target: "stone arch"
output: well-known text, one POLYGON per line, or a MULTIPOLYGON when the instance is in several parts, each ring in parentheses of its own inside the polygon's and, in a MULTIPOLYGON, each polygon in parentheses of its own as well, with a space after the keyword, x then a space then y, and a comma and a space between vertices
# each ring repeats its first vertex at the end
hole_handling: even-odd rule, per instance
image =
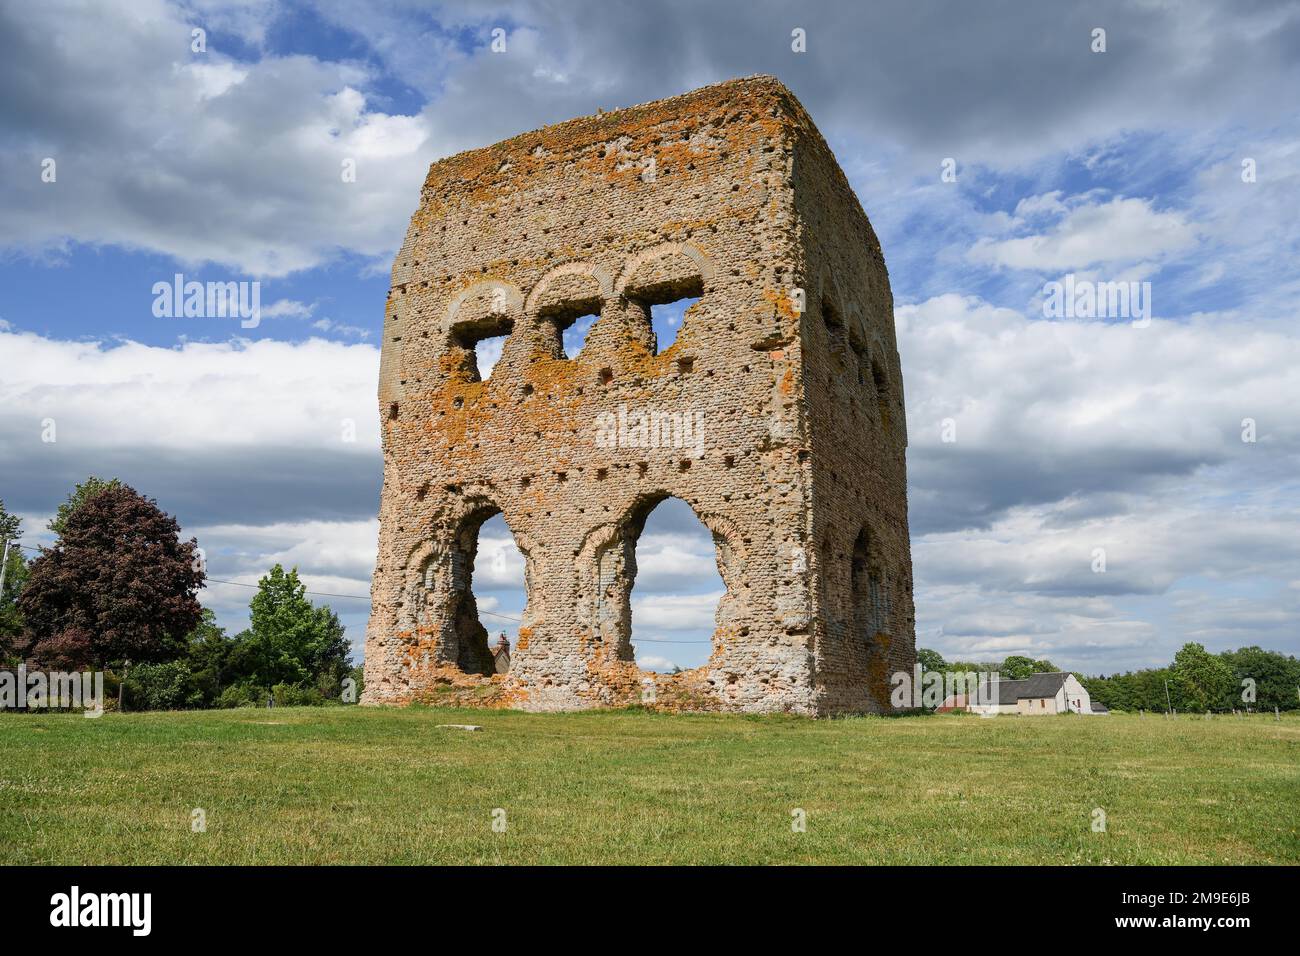
POLYGON ((572 262, 559 265, 548 272, 530 291, 523 310, 530 318, 532 328, 542 350, 556 358, 567 358, 562 341, 564 334, 579 317, 590 315, 601 316, 606 302, 613 296, 613 282, 607 270, 590 263, 572 262))
POLYGON ((611 647, 615 658, 629 663, 635 660, 631 642, 631 616, 630 599, 637 572, 636 546, 650 513, 666 499, 677 498, 685 503, 713 536, 715 558, 725 589, 715 612, 715 649, 717 635, 744 616, 737 603, 745 572, 746 557, 739 528, 727 518, 707 511, 701 512, 691 500, 662 489, 638 495, 624 511, 621 518, 594 528, 584 538, 576 561, 579 622, 594 641, 611 647))
POLYGON ((887 430, 892 427, 896 403, 898 399, 893 383, 893 377, 889 356, 879 336, 872 334, 868 353, 869 369, 869 377, 863 384, 871 389, 869 399, 876 407, 882 426, 887 430))
POLYGON ((583 278, 591 280, 594 285, 596 295, 602 299, 611 298, 615 293, 613 279, 607 269, 599 265, 587 262, 575 261, 560 264, 552 268, 539 279, 530 290, 522 306, 524 313, 535 314, 548 305, 547 296, 549 291, 565 284, 564 280, 571 277, 577 278, 580 283, 583 278))
POLYGON ((427 539, 413 546, 400 567, 401 583, 398 599, 395 603, 399 633, 418 636, 421 628, 429 626, 426 609, 429 596, 436 589, 438 565, 441 555, 433 540, 427 539))
POLYGON ((821 330, 818 334, 824 337, 832 375, 838 377, 847 371, 852 361, 851 353, 855 351, 852 343, 850 317, 846 312, 844 299, 832 274, 824 271, 819 282, 817 306, 821 330))
POLYGON ((843 316, 845 309, 844 298, 833 273, 828 269, 823 269, 820 273, 816 292, 820 309, 822 303, 829 302, 839 315, 843 316))
MULTIPOLYGON (((696 247, 684 243, 662 243, 636 253, 627 260, 616 284, 616 290, 632 335, 653 354, 664 351, 654 329, 652 312, 655 306, 668 305, 684 299, 702 299, 710 285, 714 271, 711 261, 696 247)), ((679 337, 690 323, 684 321, 676 333, 679 337)))
MULTIPOLYGON (((436 522, 431 536, 411 547, 401 570, 401 595, 398 605, 398 629, 419 653, 418 665, 451 666, 465 673, 490 675, 494 669, 486 628, 481 624, 471 585, 480 529, 488 519, 504 511, 489 495, 473 493, 457 497, 436 522)), ((525 560, 525 608, 522 618, 529 625, 540 616, 535 566, 536 548, 533 539, 516 532, 506 523, 525 560)))
POLYGON ((682 283, 697 278, 701 285, 707 286, 713 277, 715 269, 711 259, 695 246, 689 243, 665 242, 642 250, 628 258, 615 283, 614 290, 619 296, 665 284, 682 283))
POLYGON ((451 369, 465 380, 478 382, 481 378, 477 364, 477 344, 486 339, 505 337, 507 348, 523 315, 523 296, 515 285, 501 280, 487 279, 476 283, 458 294, 449 305, 443 320, 443 348, 452 356, 451 369))
POLYGON ((875 698, 874 703, 882 709, 887 703, 884 688, 886 684, 889 655, 894 629, 891 584, 889 570, 881 560, 882 546, 877 534, 867 522, 860 527, 851 547, 849 576, 851 625, 849 635, 851 657, 862 660, 868 694, 875 698))
POLYGON ((458 323, 479 320, 483 315, 500 314, 514 321, 523 316, 524 308, 524 298, 518 287, 509 281, 498 279, 483 279, 471 285, 456 295, 448 305, 443 317, 442 332, 449 333, 458 323))
POLYGON ((579 624, 587 631, 592 642, 618 647, 620 633, 628 630, 630 623, 630 610, 620 593, 620 579, 625 573, 625 557, 621 527, 618 523, 610 522, 598 526, 585 536, 579 550, 576 563, 577 577, 576 601, 579 624))

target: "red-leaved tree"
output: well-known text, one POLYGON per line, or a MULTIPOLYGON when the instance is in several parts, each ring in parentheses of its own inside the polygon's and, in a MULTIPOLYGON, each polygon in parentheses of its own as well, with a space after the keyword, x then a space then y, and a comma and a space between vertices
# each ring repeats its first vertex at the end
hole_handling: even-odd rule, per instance
POLYGON ((57 542, 34 559, 18 604, 24 618, 27 655, 37 665, 60 668, 104 667, 121 661, 154 662, 172 660, 184 653, 186 635, 199 623, 202 609, 195 595, 205 579, 194 538, 182 543, 177 521, 127 485, 103 489, 70 512, 57 542))

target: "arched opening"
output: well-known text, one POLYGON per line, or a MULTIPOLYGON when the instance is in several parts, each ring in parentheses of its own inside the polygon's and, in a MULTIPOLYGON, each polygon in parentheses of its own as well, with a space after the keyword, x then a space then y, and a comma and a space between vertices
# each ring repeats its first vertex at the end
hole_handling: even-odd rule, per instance
POLYGON ((872 359, 871 373, 877 407, 883 427, 888 430, 891 426, 890 411, 890 395, 888 379, 882 366, 879 361, 872 359))
POLYGON ((820 311, 827 338, 827 347, 830 360, 829 375, 832 380, 844 374, 849 360, 849 336, 843 319, 837 308, 827 295, 822 297, 820 304, 820 311))
POLYGON ((483 523, 479 530, 477 572, 472 583, 472 591, 480 622, 489 635, 488 643, 496 674, 509 671, 510 657, 517 645, 519 629, 527 603, 526 560, 502 515, 498 513, 483 523))
POLYGON ((508 670, 509 654, 516 648, 519 626, 527 604, 527 561, 498 508, 486 507, 463 520, 450 557, 450 601, 448 619, 451 631, 448 657, 465 673, 490 675, 508 670))
POLYGON ((451 345, 461 352, 459 366, 462 375, 470 381, 487 381, 502 355, 505 344, 513 328, 512 320, 502 315, 492 314, 481 320, 461 323, 454 328, 451 335, 451 345))
POLYGON ((683 323, 686 311, 699 302, 699 295, 682 297, 668 302, 650 305, 651 324, 655 335, 656 354, 662 353, 674 344, 683 323))
POLYGON ((627 652, 643 670, 669 673, 702 666, 710 656, 719 605, 728 590, 719 569, 719 542, 684 500, 668 496, 647 502, 631 519, 629 533, 631 541, 627 569, 630 591, 630 612, 627 652))
POLYGON ((576 358, 585 344, 587 336, 600 317, 601 299, 589 297, 562 300, 548 305, 540 315, 542 321, 549 324, 549 328, 544 327, 546 336, 550 339, 550 348, 558 359, 562 356, 569 359, 576 358))
POLYGON ((847 332, 843 319, 834 303, 828 298, 823 298, 821 305, 821 314, 824 326, 826 330, 831 349, 837 351, 844 349, 847 341, 847 332))
POLYGON ((855 645, 854 652, 863 654, 868 673, 879 666, 883 654, 887 654, 892 610, 886 572, 874 551, 870 532, 864 527, 857 536, 852 551, 850 573, 852 626, 850 640, 855 645))
POLYGON ((590 313, 576 318, 561 332, 563 349, 567 358, 572 359, 577 357, 585 344, 587 336, 599 317, 599 313, 590 313))
POLYGON ((630 303, 640 310, 643 322, 649 327, 654 346, 654 354, 661 354, 674 344, 684 322, 686 312, 700 301, 703 294, 703 279, 698 275, 691 275, 678 279, 648 284, 629 290, 626 294, 630 303))
POLYGON ((501 357, 508 334, 487 337, 476 343, 475 350, 476 367, 480 381, 486 381, 490 379, 493 369, 501 357))

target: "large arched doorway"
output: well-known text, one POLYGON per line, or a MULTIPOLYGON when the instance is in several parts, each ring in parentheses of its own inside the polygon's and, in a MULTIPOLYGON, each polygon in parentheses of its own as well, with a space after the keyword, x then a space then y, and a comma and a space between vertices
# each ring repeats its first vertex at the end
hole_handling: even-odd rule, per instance
POLYGON ((497 513, 483 523, 479 530, 476 569, 472 582, 472 594, 481 625, 488 634, 488 649, 493 658, 494 672, 503 674, 509 670, 510 658, 517 645, 519 629, 527 604, 526 560, 502 514, 497 513))
POLYGON ((863 528, 855 540, 851 557, 850 574, 852 624, 851 639, 855 645, 854 653, 863 660, 868 682, 868 692, 880 707, 887 703, 877 677, 883 677, 890 645, 892 606, 887 573, 877 553, 878 546, 868 529, 863 528))
POLYGON ((728 590, 718 567, 719 557, 715 537, 686 502, 676 497, 667 496, 647 502, 634 514, 630 523, 630 611, 628 640, 636 663, 643 670, 670 673, 702 666, 710 656, 719 603, 728 590))
POLYGON ((498 508, 485 506, 466 517, 461 523, 450 555, 448 620, 450 644, 448 655, 462 672, 489 675, 508 670, 509 653, 516 647, 519 626, 527 605, 527 561, 498 508))

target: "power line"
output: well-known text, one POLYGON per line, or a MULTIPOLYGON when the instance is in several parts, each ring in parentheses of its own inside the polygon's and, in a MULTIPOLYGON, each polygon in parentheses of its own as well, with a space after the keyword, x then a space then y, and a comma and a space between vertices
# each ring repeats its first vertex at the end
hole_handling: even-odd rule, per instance
MULTIPOLYGON (((701 645, 713 644, 711 641, 659 639, 639 639, 633 638, 629 641, 634 644, 647 643, 701 645)), ((355 595, 332 592, 322 592, 310 590, 305 590, 306 594, 329 597, 360 600, 371 600, 370 596, 355 595)), ((209 583, 257 589, 260 585, 216 579, 208 577, 205 583, 209 583)), ((522 619, 490 611, 479 609, 479 614, 523 624, 522 619)), ((29 550, 39 549, 13 541, 15 546, 29 550)))
MULTIPOLYGON (((370 596, 355 595, 331 592, 320 592, 306 589, 305 593, 320 596, 364 600, 370 600, 370 596)), ((225 581, 208 577, 205 582, 256 589, 259 585, 240 582, 225 581)), ((15 546, 33 551, 39 550, 38 548, 14 542, 15 546)))
MULTIPOLYGON (((370 600, 369 596, 354 595, 330 592, 320 592, 306 589, 304 593, 320 596, 355 599, 362 600, 370 600)), ((237 582, 226 581, 209 577, 205 579, 205 583, 212 583, 256 589, 261 585, 237 582)))

